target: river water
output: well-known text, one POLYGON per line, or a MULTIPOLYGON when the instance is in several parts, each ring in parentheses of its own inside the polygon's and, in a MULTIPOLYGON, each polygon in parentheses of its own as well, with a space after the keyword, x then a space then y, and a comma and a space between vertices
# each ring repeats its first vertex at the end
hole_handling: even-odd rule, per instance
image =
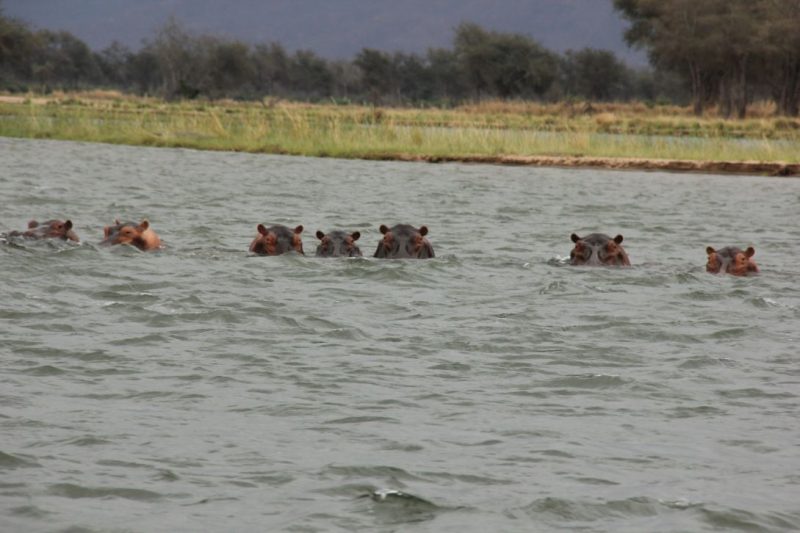
POLYGON ((28 219, 71 218, 83 245, 41 242, 0 245, 0 531, 619 531, 788 530, 800 528, 800 300, 798 250, 800 239, 800 180, 775 178, 355 161, 0 139, 0 231, 23 229, 28 219), (622 270, 566 267, 571 232, 621 234, 634 267, 622 270), (425 224, 438 257, 428 261, 372 259, 380 224, 425 224), (258 223, 304 224, 305 256, 253 257, 246 252, 258 223), (167 246, 157 253, 97 246, 103 227, 116 218, 149 220, 167 246), (705 246, 754 245, 762 275, 746 279, 705 274, 705 246), (315 259, 316 229, 360 230, 363 259, 315 259))

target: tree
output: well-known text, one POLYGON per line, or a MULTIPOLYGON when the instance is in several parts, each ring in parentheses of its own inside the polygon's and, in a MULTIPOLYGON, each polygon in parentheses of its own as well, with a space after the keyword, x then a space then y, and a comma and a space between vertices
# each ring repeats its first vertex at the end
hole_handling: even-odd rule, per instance
POLYGON ((130 71, 130 64, 134 55, 128 47, 115 40, 113 43, 95 55, 96 61, 101 72, 105 80, 116 87, 123 88, 129 87, 133 82, 130 71))
POLYGON ((395 91, 399 98, 414 103, 429 100, 433 97, 433 76, 429 66, 423 58, 415 54, 398 53, 393 54, 392 62, 396 87, 395 91))
POLYGON ((354 97, 362 93, 362 72, 352 61, 342 60, 330 62, 329 67, 333 80, 333 96, 349 100, 354 97))
POLYGON ((30 61, 34 47, 34 38, 32 32, 24 23, 5 17, 2 11, 2 6, 0 2, 0 86, 12 86, 17 82, 29 79, 31 74, 30 61))
POLYGON ((392 61, 388 54, 374 49, 363 48, 359 53, 353 62, 361 71, 362 84, 366 92, 371 103, 374 105, 380 104, 382 99, 390 92, 395 82, 394 77, 394 71, 392 61))
POLYGON ((473 23, 463 23, 456 30, 454 45, 457 60, 477 98, 484 94, 506 98, 543 95, 556 79, 557 73, 557 63, 553 54, 542 47, 535 41, 523 35, 487 31, 473 23))
POLYGON ((101 80, 101 71, 95 60, 95 56, 84 42, 67 32, 54 32, 47 30, 41 30, 34 35, 34 49, 32 55, 31 77, 45 89, 60 87, 70 89, 75 89, 84 86, 96 85, 101 80))
POLYGON ((563 63, 565 92, 593 101, 608 101, 614 99, 626 99, 630 95, 633 75, 629 69, 610 51, 587 48, 579 51, 567 51, 563 63))
POLYGON ((145 47, 137 53, 132 55, 127 63, 127 72, 130 80, 127 86, 128 90, 135 90, 140 94, 146 95, 155 94, 163 90, 164 85, 158 57, 151 47, 145 47))
POLYGON ((209 74, 204 91, 211 97, 231 96, 236 97, 245 96, 253 92, 254 88, 252 82, 254 78, 255 70, 248 45, 238 41, 229 41, 207 38, 200 41, 201 45, 205 50, 207 61, 206 70, 209 74))
POLYGON ((722 116, 729 117, 735 112, 738 118, 744 118, 751 91, 752 79, 751 71, 754 61, 764 55, 763 40, 759 37, 758 26, 760 22, 756 17, 755 10, 759 0, 727 0, 719 6, 719 16, 715 29, 720 34, 722 70, 720 89, 720 104, 722 116))
POLYGON ((455 51, 447 49, 429 49, 427 53, 427 61, 431 78, 432 90, 433 97, 449 101, 457 101, 465 98, 470 93, 465 79, 463 70, 460 66, 455 51))
POLYGON ((789 116, 798 116, 800 109, 800 36, 800 0, 766 0, 758 3, 757 18, 764 21, 760 28, 760 35, 764 43, 764 57, 762 77, 770 88, 779 114, 789 116))
POLYGON ((166 98, 183 97, 195 98, 200 92, 201 80, 205 74, 201 59, 197 51, 197 39, 181 26, 172 16, 164 26, 157 31, 155 39, 151 43, 147 43, 144 49, 155 57, 161 80, 161 92, 166 98))
POLYGON ((256 45, 251 55, 254 72, 254 83, 257 93, 274 95, 283 94, 288 90, 289 80, 289 57, 284 48, 278 43, 273 42, 269 44, 260 44, 256 45))
POLYGON ((722 54, 725 44, 722 34, 719 30, 720 16, 727 0, 614 0, 614 5, 632 24, 625 34, 626 41, 635 46, 647 48, 651 62, 657 67, 683 72, 687 77, 691 86, 694 114, 701 115, 705 106, 714 100, 721 74, 724 70, 722 54))
POLYGON ((289 86, 294 93, 302 98, 316 99, 332 95, 333 78, 326 61, 316 55, 313 51, 301 50, 296 52, 289 62, 289 86))

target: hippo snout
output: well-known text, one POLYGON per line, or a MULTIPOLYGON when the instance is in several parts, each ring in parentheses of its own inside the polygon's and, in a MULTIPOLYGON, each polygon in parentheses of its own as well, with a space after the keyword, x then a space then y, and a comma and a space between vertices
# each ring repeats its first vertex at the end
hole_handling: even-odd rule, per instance
POLYGON ((125 244, 133 246, 142 251, 156 250, 162 247, 160 238, 151 227, 149 221, 145 219, 139 223, 131 222, 121 222, 115 219, 115 225, 104 227, 104 238, 99 244, 106 246, 125 244))
POLYGON ((405 224, 399 224, 390 228, 384 225, 380 225, 380 231, 384 236, 379 242, 374 257, 379 258, 414 258, 423 259, 436 257, 435 256, 432 246, 425 236, 428 234, 428 228, 424 225, 418 228, 405 224))
POLYGON ((316 231, 316 236, 320 241, 316 251, 316 256, 321 257, 362 257, 361 249, 356 245, 356 241, 360 238, 360 232, 357 231, 350 233, 344 231, 336 230, 326 234, 321 231, 316 231))
POLYGON ((301 234, 304 228, 301 224, 292 229, 282 225, 275 225, 268 227, 262 224, 258 224, 257 229, 258 233, 251 243, 249 249, 250 252, 260 255, 281 255, 293 251, 300 254, 304 254, 302 243, 301 234))
POLYGON ((623 241, 623 235, 617 235, 613 239, 608 235, 596 233, 581 237, 574 233, 570 236, 574 246, 570 254, 570 264, 574 265, 597 266, 629 266, 630 262, 627 254, 621 244, 623 241))
POLYGON ((737 247, 725 247, 717 250, 710 246, 706 247, 707 258, 706 271, 712 273, 725 273, 736 276, 745 276, 758 273, 759 269, 753 258, 755 251, 753 247, 749 247, 744 250, 737 247))
POLYGON ((9 235, 35 240, 46 239, 58 239, 76 242, 80 242, 78 235, 73 229, 73 225, 72 221, 68 219, 64 221, 53 219, 41 223, 35 220, 28 221, 27 230, 23 232, 17 231, 12 231, 9 235))

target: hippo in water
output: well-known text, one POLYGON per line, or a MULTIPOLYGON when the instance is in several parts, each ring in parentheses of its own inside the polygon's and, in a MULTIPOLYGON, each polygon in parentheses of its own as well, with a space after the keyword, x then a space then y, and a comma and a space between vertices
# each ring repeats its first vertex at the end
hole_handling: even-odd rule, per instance
POLYGON ((706 267, 707 272, 714 273, 726 273, 737 276, 744 276, 760 272, 755 262, 752 258, 755 253, 754 247, 749 247, 744 251, 736 247, 727 247, 717 250, 709 246, 706 250, 708 257, 706 267))
POLYGON ((316 256, 321 257, 362 257, 361 249, 354 243, 361 237, 358 231, 351 233, 336 230, 338 231, 332 231, 326 234, 321 231, 317 231, 316 235, 320 242, 316 250, 316 256))
POLYGON ((618 235, 612 239, 608 235, 596 233, 581 237, 573 233, 570 238, 575 245, 570 254, 570 265, 577 265, 606 266, 630 266, 630 261, 624 249, 621 245, 623 241, 623 235, 618 235))
POLYGON ((430 243, 425 237, 428 232, 427 226, 422 226, 418 229, 410 225, 403 224, 399 224, 389 228, 384 225, 380 225, 380 232, 384 235, 379 244, 373 257, 380 258, 416 258, 423 259, 436 257, 430 243))
POLYGON ((53 219, 40 223, 35 220, 31 220, 28 224, 28 228, 25 232, 13 231, 8 234, 11 237, 20 237, 37 240, 42 239, 56 238, 75 242, 79 242, 79 238, 73 230, 73 224, 71 220, 64 221, 53 219))
POLYGON ((280 255, 292 251, 294 251, 304 255, 300 234, 304 231, 302 224, 293 229, 294 230, 282 225, 275 225, 267 227, 260 223, 257 227, 258 234, 251 243, 249 249, 250 252, 261 255, 280 255))
POLYGON ((121 222, 115 219, 115 225, 104 227, 104 240, 99 244, 104 245, 109 245, 128 244, 134 246, 142 251, 149 251, 159 249, 163 246, 159 237, 150 226, 149 221, 145 219, 139 223, 131 222, 121 222))

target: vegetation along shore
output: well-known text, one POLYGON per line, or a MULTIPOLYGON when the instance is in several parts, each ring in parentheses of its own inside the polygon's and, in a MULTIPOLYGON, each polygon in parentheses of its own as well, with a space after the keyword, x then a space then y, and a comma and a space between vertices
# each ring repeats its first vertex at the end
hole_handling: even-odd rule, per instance
POLYGON ((758 174, 793 176, 800 174, 800 119, 774 116, 767 104, 751 109, 751 119, 737 120, 695 116, 690 108, 671 105, 562 103, 558 104, 487 102, 446 108, 411 108, 302 103, 274 100, 254 101, 172 101, 127 95, 110 90, 34 96, 0 96, 0 135, 8 137, 62 139, 135 145, 365 159, 443 162, 447 161, 548 166, 570 166, 758 174))
POLYGON ((0 135, 7 136, 349 158, 473 162, 525 165, 579 166, 780 175, 800 175, 800 4, 797 0, 734 2, 727 0, 614 0, 613 7, 629 23, 624 40, 648 52, 649 67, 627 66, 609 50, 549 50, 529 35, 494 31, 466 21, 454 28, 451 46, 420 54, 363 48, 353 59, 325 59, 308 50, 288 51, 278 42, 249 43, 218 35, 190 32, 180 21, 170 18, 134 51, 116 42, 97 52, 69 32, 39 29, 4 15, 0 4, 0 63, 0 135))

